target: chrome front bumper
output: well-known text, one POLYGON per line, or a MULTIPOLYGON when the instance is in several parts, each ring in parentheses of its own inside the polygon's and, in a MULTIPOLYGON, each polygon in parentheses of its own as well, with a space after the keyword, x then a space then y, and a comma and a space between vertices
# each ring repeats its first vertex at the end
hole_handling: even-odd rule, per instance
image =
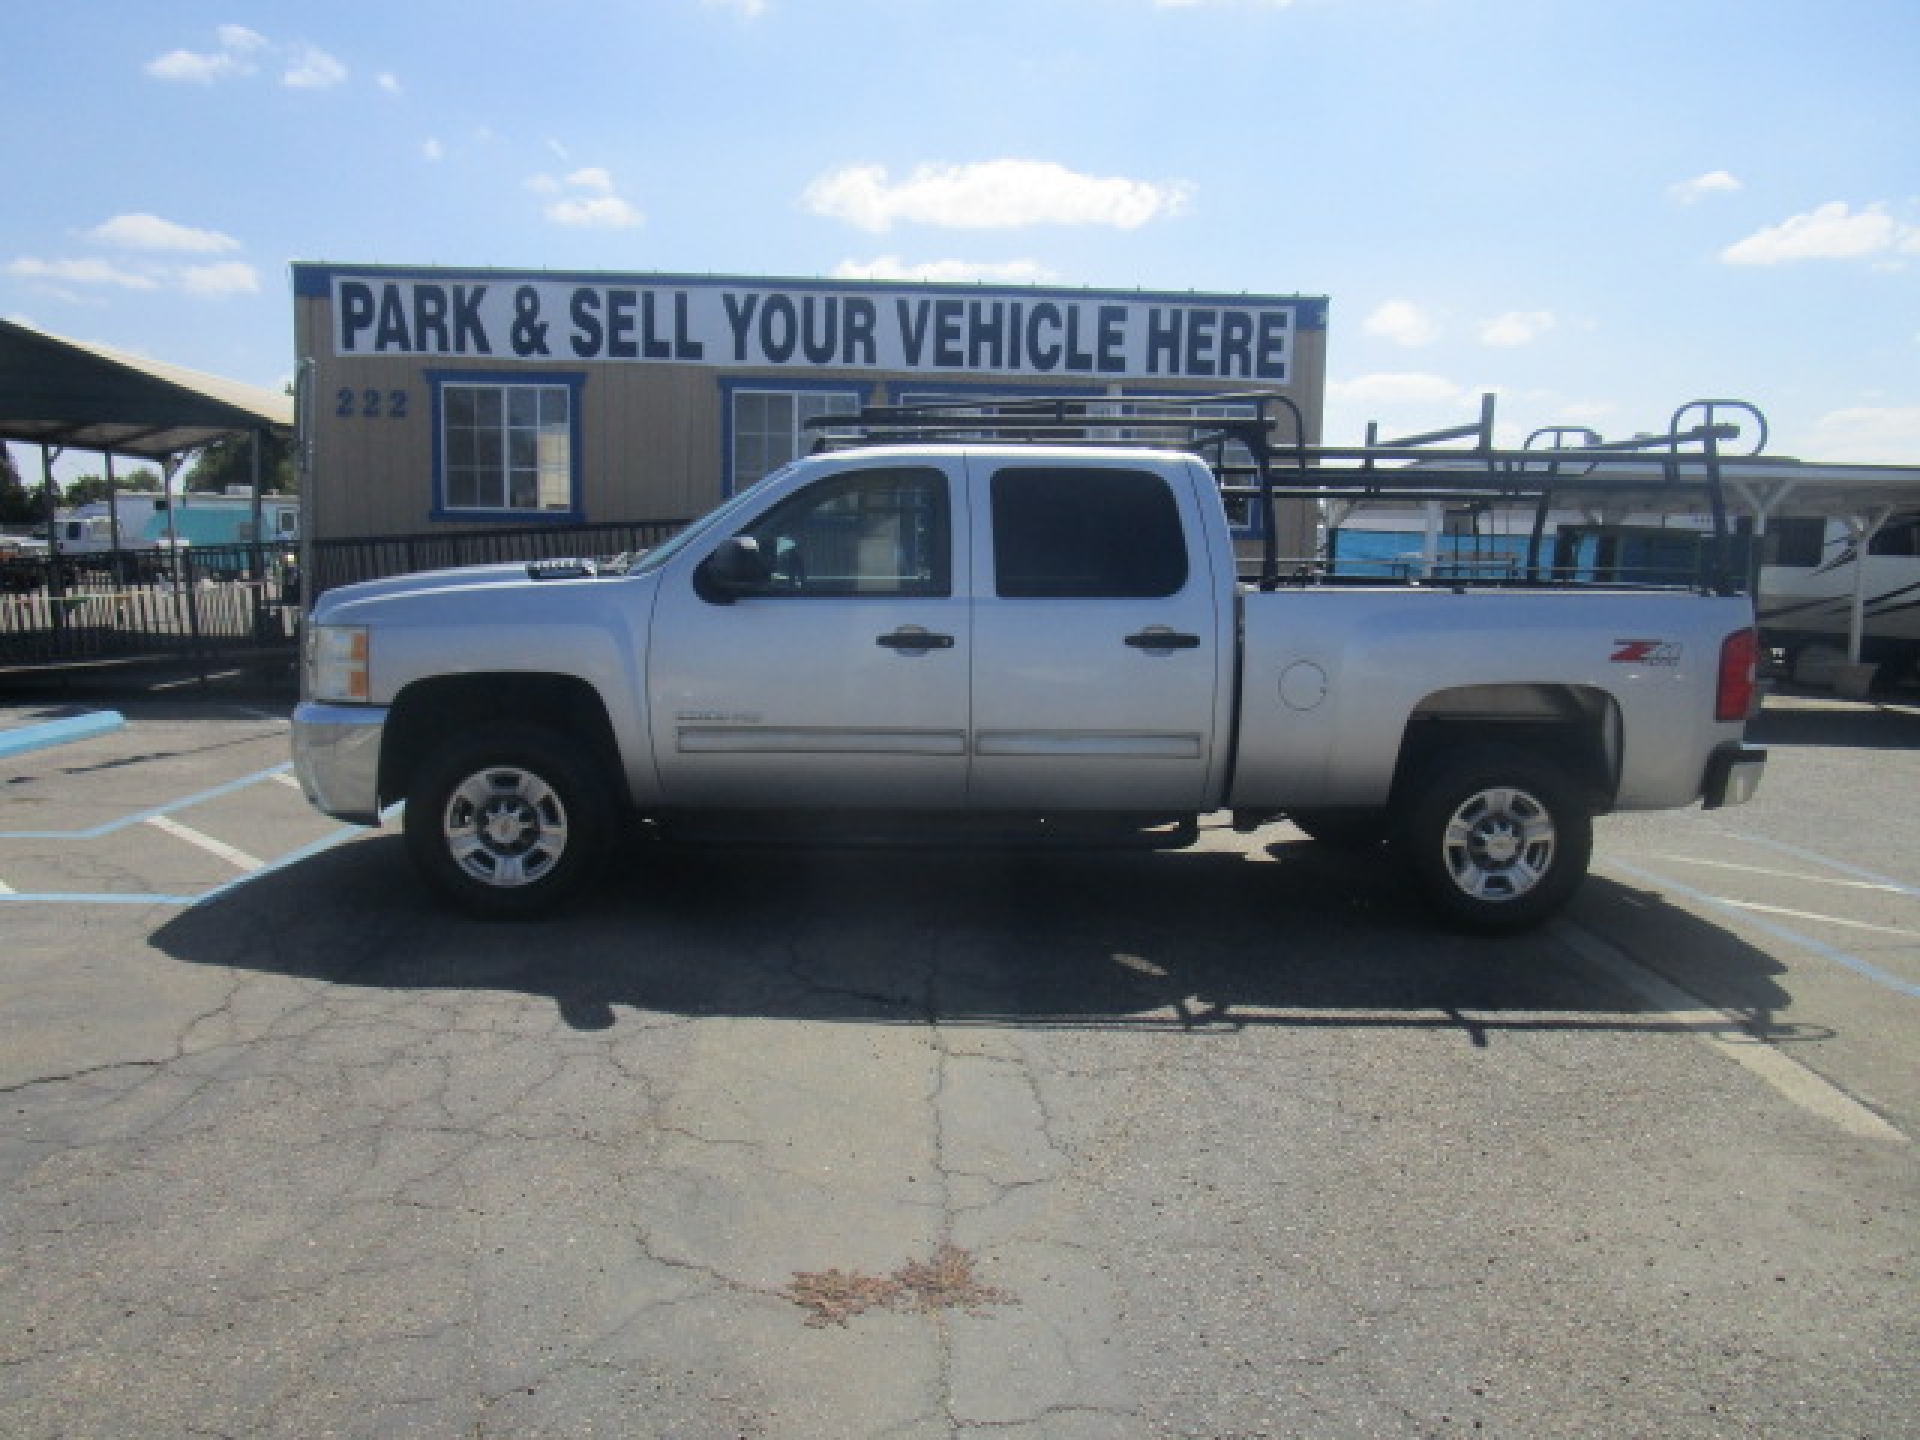
POLYGON ((295 771, 308 802, 324 813, 356 824, 379 824, 378 772, 383 730, 389 713, 386 707, 330 705, 306 700, 295 709, 292 722, 292 750, 295 771))

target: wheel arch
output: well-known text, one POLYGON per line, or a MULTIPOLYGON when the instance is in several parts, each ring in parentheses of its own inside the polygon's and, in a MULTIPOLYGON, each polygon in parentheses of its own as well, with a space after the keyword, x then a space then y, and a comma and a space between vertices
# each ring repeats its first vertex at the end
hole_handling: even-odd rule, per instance
POLYGON ((510 722, 537 726, 575 739, 586 748, 587 763, 614 787, 622 805, 630 801, 613 726, 604 699, 590 683, 573 675, 539 672, 499 672, 429 678, 407 685, 393 701, 382 741, 378 790, 384 804, 407 795, 423 761, 451 737, 476 726, 510 722))
POLYGON ((1598 687, 1542 683, 1514 683, 1459 687, 1430 694, 1409 714, 1396 767, 1394 785, 1396 797, 1441 758, 1488 745, 1523 750, 1553 763, 1572 781, 1592 814, 1611 810, 1619 788, 1623 751, 1620 708, 1612 696, 1598 687))

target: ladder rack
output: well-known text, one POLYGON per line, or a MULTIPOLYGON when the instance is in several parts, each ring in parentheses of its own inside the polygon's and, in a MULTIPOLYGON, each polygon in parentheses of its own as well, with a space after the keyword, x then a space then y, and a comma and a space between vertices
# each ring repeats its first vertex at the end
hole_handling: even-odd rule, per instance
POLYGON ((1609 442, 1587 427, 1551 427, 1535 432, 1519 450, 1494 445, 1494 395, 1485 396, 1476 423, 1383 441, 1372 424, 1362 445, 1308 444, 1304 418, 1292 398, 1277 392, 1242 391, 1208 394, 987 398, 862 408, 857 414, 822 415, 803 422, 820 435, 815 452, 894 444, 1008 443, 1183 451, 1210 458, 1224 497, 1257 501, 1263 518, 1259 589, 1281 586, 1274 507, 1277 500, 1334 500, 1512 506, 1530 499, 1536 507, 1525 572, 1538 576, 1540 543, 1552 504, 1582 499, 1670 508, 1682 496, 1697 496, 1713 520, 1706 566, 1710 589, 1722 594, 1745 590, 1744 577, 1734 575, 1722 475, 1723 446, 1744 434, 1727 412, 1750 418, 1759 436, 1744 455, 1758 455, 1766 442, 1767 424, 1758 408, 1738 400, 1699 400, 1678 407, 1664 432, 1609 442))

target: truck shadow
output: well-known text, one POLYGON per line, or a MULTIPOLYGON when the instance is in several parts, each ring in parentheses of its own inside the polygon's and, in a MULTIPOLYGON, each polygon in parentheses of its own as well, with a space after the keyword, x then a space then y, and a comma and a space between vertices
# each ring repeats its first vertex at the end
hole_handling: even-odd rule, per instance
MULTIPOLYGON (((1289 838, 1252 853, 1208 849, 1153 855, 1115 854, 676 850, 637 840, 623 848, 606 878, 567 915, 529 924, 482 924, 441 909, 419 887, 396 835, 370 834, 229 891, 170 920, 152 936, 159 950, 185 961, 374 989, 495 991, 547 997, 573 1029, 606 1030, 628 1013, 907 1024, 1048 1026, 1205 1031, 1255 1026, 1452 1027, 1480 1046, 1507 1031, 1727 1027, 1723 1021, 1665 1016, 1576 956, 1552 931, 1494 941, 1437 930, 1382 861, 1289 838)), ((1790 1006, 1773 959, 1685 911, 1596 875, 1578 902, 1583 909, 1627 898, 1666 954, 1712 952, 1717 995, 1703 995, 1769 1038, 1815 1038, 1777 1018, 1790 1006)))

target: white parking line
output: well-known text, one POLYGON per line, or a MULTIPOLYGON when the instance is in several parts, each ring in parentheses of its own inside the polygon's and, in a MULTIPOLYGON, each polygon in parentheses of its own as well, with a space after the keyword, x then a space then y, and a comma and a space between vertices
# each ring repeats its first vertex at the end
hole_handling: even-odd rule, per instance
POLYGON ((146 824, 188 842, 244 871, 251 872, 261 869, 265 862, 202 832, 186 826, 163 815, 147 817, 146 824))
POLYGON ((135 813, 82 830, 0 831, 0 840, 76 840, 97 839, 165 814, 190 808, 214 799, 221 798, 291 770, 291 762, 282 761, 274 767, 239 778, 152 809, 135 813))
POLYGON ((1840 861, 1806 848, 1722 825, 1717 827, 1720 833, 1741 842, 1775 850, 1802 860, 1905 894, 1920 897, 1920 888, 1885 875, 1840 861))
POLYGON ((1700 891, 1664 876, 1610 857, 1595 860, 1596 866, 1623 874, 1641 883, 1729 915, 1762 932, 1846 968, 1876 984, 1903 996, 1920 999, 1920 986, 1865 959, 1748 912, 1736 902, 1700 891))
POLYGON ((1910 1137, 1828 1081, 1750 1031, 1736 1015, 1713 1006, 1638 963, 1609 942, 1564 917, 1552 923, 1553 932, 1586 962, 1600 969, 1673 1020, 1693 1027, 1693 1033, 1805 1110, 1857 1136, 1904 1145, 1912 1144, 1910 1137))
POLYGON ((1913 896, 1917 893, 1911 888, 1896 882, 1842 879, 1800 871, 1791 871, 1705 859, 1695 856, 1661 852, 1649 858, 1660 861, 1834 887, 1913 896))
POLYGON ((1740 909, 1818 923, 1897 936, 1920 942, 1920 932, 1910 927, 1893 927, 1877 925, 1835 916, 1727 898, 1723 898, 1721 902, 1740 909))

